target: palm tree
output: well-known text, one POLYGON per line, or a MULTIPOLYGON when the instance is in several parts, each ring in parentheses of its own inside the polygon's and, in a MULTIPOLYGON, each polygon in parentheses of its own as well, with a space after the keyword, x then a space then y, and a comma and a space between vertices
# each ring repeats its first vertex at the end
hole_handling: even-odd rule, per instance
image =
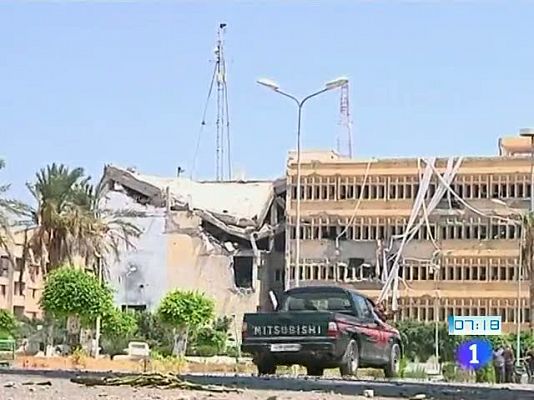
POLYGON ((111 254, 118 258, 121 246, 133 246, 131 239, 139 236, 141 232, 139 228, 125 219, 130 214, 101 208, 102 192, 100 185, 94 187, 82 168, 70 169, 64 165, 54 163, 37 172, 35 183, 27 185, 37 203, 37 208, 31 211, 32 219, 36 227, 28 243, 34 256, 39 259, 45 273, 67 262, 72 264, 76 256, 84 261, 85 267, 94 268, 97 260, 104 258, 111 254))
MULTIPOLYGON (((20 215, 26 208, 22 203, 12 199, 9 199, 5 197, 10 188, 10 184, 0 184, 0 248, 4 250, 9 255, 11 255, 11 244, 13 243, 12 232, 13 217, 20 215)), ((0 170, 5 167, 5 162, 0 158, 0 170)))

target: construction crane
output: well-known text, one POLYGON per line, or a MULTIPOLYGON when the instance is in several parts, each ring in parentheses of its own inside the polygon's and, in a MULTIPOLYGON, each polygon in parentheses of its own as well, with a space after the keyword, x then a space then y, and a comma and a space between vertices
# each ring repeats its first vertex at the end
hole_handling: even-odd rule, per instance
POLYGON ((350 116, 349 93, 349 84, 348 82, 340 87, 340 112, 339 129, 337 139, 337 153, 348 157, 352 157, 352 122, 350 116))
POLYGON ((204 128, 207 124, 206 120, 207 112, 213 92, 214 84, 216 84, 216 116, 215 125, 216 131, 215 140, 216 180, 221 181, 225 180, 225 165, 227 169, 226 173, 228 180, 232 180, 231 143, 227 77, 227 71, 224 48, 224 36, 227 25, 226 23, 220 23, 218 29, 216 46, 214 50, 215 59, 215 63, 202 118, 200 129, 198 134, 196 147, 191 168, 191 180, 195 172, 196 162, 200 147, 200 142, 203 135, 204 128))

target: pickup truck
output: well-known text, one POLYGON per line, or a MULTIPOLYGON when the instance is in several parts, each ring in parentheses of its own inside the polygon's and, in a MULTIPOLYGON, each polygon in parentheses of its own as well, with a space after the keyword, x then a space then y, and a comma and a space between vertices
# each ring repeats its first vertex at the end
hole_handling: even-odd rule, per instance
POLYGON ((386 377, 394 377, 398 372, 402 349, 401 339, 398 331, 380 319, 374 310, 375 306, 371 300, 355 291, 333 286, 319 286, 293 288, 284 293, 274 312, 245 314, 242 330, 242 351, 251 354, 260 376, 274 374, 278 365, 301 365, 307 368, 308 375, 321 376, 326 368, 339 368, 342 376, 356 375, 358 367, 383 368, 386 377))

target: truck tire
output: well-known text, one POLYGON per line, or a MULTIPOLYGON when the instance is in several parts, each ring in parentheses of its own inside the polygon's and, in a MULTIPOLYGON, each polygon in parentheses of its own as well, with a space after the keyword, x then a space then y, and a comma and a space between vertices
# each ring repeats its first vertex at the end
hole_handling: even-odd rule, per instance
POLYGON ((398 343, 393 343, 390 349, 390 353, 388 358, 388 362, 384 368, 384 373, 386 378, 392 378, 396 377, 399 373, 400 362, 401 352, 400 347, 398 343))
POLYGON ((257 366, 258 375, 274 375, 276 372, 277 367, 275 364, 268 360, 262 360, 257 362, 256 366, 257 366))
POLYGON ((322 376, 324 373, 324 368, 320 366, 308 366, 307 369, 307 375, 310 376, 322 376))
POLYGON ((356 340, 352 339, 348 344, 344 354, 339 368, 341 376, 352 376, 356 375, 359 363, 359 354, 358 345, 356 340))

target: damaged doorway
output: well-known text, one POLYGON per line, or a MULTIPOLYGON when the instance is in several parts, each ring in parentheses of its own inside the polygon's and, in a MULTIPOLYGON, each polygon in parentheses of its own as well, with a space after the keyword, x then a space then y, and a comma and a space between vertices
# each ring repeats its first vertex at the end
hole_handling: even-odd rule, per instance
POLYGON ((253 289, 253 256, 234 256, 233 261, 234 279, 236 287, 241 288, 253 289))

